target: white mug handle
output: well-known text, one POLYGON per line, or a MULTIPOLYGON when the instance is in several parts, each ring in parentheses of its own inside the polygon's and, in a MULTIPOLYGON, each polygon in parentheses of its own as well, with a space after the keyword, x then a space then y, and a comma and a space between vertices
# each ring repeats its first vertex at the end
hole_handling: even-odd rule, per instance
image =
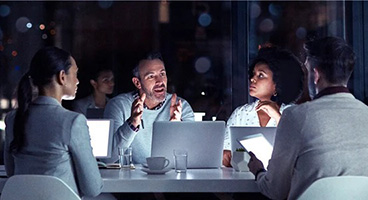
POLYGON ((164 168, 166 168, 170 163, 171 162, 167 159, 165 159, 165 163, 167 164, 165 164, 164 168), (166 163, 166 162, 167 162, 168 163, 166 163))

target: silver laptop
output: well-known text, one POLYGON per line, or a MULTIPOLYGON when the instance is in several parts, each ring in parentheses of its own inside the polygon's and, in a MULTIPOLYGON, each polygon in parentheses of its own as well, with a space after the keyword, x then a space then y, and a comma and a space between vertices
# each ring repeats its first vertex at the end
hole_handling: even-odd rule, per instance
POLYGON ((233 151, 234 151, 238 148, 243 148, 237 140, 241 139, 247 136, 258 134, 262 134, 272 146, 274 145, 274 141, 276 132, 276 127, 255 127, 237 126, 231 126, 230 129, 231 149, 233 151))
POLYGON ((152 143, 151 156, 164 156, 170 160, 170 165, 168 166, 174 168, 173 149, 182 149, 188 152, 187 168, 217 168, 221 167, 224 136, 225 130, 225 121, 200 121, 170 122, 166 121, 164 122, 155 122, 153 125, 153 130, 152 143))

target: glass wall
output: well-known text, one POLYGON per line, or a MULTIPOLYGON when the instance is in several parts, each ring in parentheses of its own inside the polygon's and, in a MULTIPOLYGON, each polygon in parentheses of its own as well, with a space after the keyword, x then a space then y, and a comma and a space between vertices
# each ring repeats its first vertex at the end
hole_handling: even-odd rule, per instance
MULTIPOLYGON (((169 90, 188 100, 194 111, 205 113, 204 120, 226 120, 237 106, 252 101, 248 94, 247 64, 256 56, 259 46, 266 43, 271 43, 289 49, 303 61, 303 43, 309 39, 331 35, 345 38, 352 44, 362 58, 363 40, 363 28, 358 30, 356 23, 363 23, 359 27, 364 27, 364 10, 360 11, 360 16, 353 16, 353 9, 365 8, 362 2, 328 1, 182 1, 137 1, 81 1, 31 1, 27 2, 13 1, 1 1, 0 7, 0 103, 2 116, 14 106, 14 91, 21 76, 27 71, 30 60, 36 51, 43 46, 55 45, 72 53, 80 69, 79 77, 80 81, 77 98, 84 97, 90 93, 87 75, 91 70, 101 65, 112 66, 116 77, 115 91, 112 96, 133 90, 134 86, 131 82, 131 71, 141 56, 152 50, 162 52, 168 73, 169 81, 169 90), (361 32, 362 39, 352 36, 361 32)), ((362 101, 367 95, 365 84, 367 71, 362 60, 358 65, 359 73, 355 73, 349 87, 362 101)), ((64 101, 64 107, 69 107, 70 103, 64 101)))
MULTIPOLYGON (((75 2, 67 1, 49 2, 0 2, 0 28, 1 78, 0 96, 3 100, 2 108, 4 112, 13 106, 8 103, 14 96, 14 90, 21 76, 27 71, 30 60, 36 51, 43 46, 54 45, 71 52, 77 63, 80 70, 79 76, 80 82, 77 99, 89 94, 89 81, 86 76, 93 68, 103 65, 112 67, 116 77, 115 91, 113 96, 122 92, 127 92, 134 89, 131 79, 131 71, 141 57, 149 51, 160 51, 163 55, 169 78, 169 91, 174 92, 189 101, 195 111, 207 113, 203 119, 211 119, 222 112, 222 120, 231 112, 231 105, 224 106, 231 97, 230 85, 231 73, 231 2, 192 2, 188 1, 178 2, 157 1, 153 2, 125 2, 117 1, 75 2)), ((62 103, 67 107, 71 104, 67 102, 62 103)))

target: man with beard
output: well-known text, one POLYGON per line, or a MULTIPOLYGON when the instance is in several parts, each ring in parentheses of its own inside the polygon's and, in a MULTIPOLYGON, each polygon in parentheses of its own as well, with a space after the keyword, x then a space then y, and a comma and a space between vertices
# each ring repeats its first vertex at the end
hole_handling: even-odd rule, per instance
POLYGON ((306 67, 308 71, 309 85, 312 101, 288 108, 284 111, 277 128, 273 152, 266 172, 263 166, 262 162, 258 160, 254 154, 250 153, 251 157, 248 165, 251 172, 255 175, 256 181, 261 193, 272 199, 296 199, 316 180, 327 177, 340 176, 368 176, 368 139, 367 135, 368 125, 367 121, 368 115, 368 107, 358 100, 348 91, 347 84, 355 63, 355 54, 343 39, 328 37, 306 43, 305 47, 307 54, 306 67))
POLYGON ((146 57, 139 61, 138 65, 133 70, 133 76, 132 81, 137 90, 129 93, 124 93, 117 96, 110 100, 106 106, 103 118, 114 119, 114 133, 112 158, 103 161, 108 162, 114 162, 118 160, 118 148, 126 148, 131 146, 133 150, 133 163, 141 164, 146 162, 145 159, 151 155, 151 146, 153 123, 156 121, 194 121, 194 114, 192 109, 188 102, 174 94, 167 93, 167 79, 165 67, 160 53, 151 53, 146 57))

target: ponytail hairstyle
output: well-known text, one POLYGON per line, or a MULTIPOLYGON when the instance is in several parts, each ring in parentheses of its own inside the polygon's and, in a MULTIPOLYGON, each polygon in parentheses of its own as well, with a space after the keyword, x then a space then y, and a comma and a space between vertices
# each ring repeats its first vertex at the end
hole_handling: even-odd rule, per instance
POLYGON ((10 145, 10 149, 12 152, 16 152, 20 151, 24 144, 24 138, 25 124, 27 120, 28 112, 28 108, 33 99, 38 95, 36 91, 38 91, 50 83, 55 75, 59 74, 60 71, 64 70, 67 75, 71 66, 71 55, 67 52, 63 50, 56 47, 47 47, 42 49, 41 49, 36 53, 32 59, 29 70, 21 79, 18 86, 17 92, 18 108, 16 112, 13 130, 14 130, 14 138, 10 145))

